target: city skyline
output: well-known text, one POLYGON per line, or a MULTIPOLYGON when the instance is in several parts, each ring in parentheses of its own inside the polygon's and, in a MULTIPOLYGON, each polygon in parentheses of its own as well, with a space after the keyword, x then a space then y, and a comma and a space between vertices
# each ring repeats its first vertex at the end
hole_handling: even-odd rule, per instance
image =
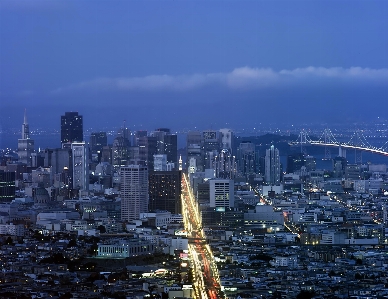
POLYGON ((200 122, 203 127, 224 127, 239 128, 257 126, 261 123, 277 123, 334 122, 341 123, 367 121, 376 121, 386 106, 386 97, 388 90, 388 60, 386 54, 388 40, 386 36, 388 4, 381 1, 332 1, 329 6, 325 1, 270 2, 266 1, 220 2, 181 2, 167 1, 150 5, 139 2, 115 2, 101 1, 90 7, 86 1, 34 1, 34 5, 27 1, 2 1, 0 5, 1 44, 0 59, 0 105, 2 112, 0 124, 4 130, 19 125, 19 110, 27 108, 30 122, 44 127, 55 123, 55 115, 67 111, 81 111, 85 118, 85 127, 118 127, 122 120, 139 127, 157 127, 161 125, 178 128, 195 127, 200 122))

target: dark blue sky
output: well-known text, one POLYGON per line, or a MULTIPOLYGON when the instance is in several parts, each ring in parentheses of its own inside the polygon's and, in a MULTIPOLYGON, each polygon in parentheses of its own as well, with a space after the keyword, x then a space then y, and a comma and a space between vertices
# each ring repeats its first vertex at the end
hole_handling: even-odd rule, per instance
POLYGON ((1 124, 3 128, 21 125, 24 110, 27 106, 31 128, 47 126, 59 128, 60 115, 65 111, 78 111, 84 115, 85 125, 97 128, 105 126, 119 126, 124 118, 133 129, 166 126, 177 128, 239 127, 256 125, 263 122, 286 123, 374 120, 379 116, 386 116, 388 97, 388 1, 128 1, 13 1, 1 0, 0 5, 0 108, 1 124))

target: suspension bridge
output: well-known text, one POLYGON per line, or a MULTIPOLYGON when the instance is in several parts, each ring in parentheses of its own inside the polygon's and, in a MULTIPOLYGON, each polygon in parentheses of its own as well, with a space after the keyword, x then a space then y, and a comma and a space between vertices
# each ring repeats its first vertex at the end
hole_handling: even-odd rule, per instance
POLYGON ((342 141, 338 141, 330 129, 325 129, 321 136, 317 139, 312 139, 306 130, 302 130, 299 135, 297 140, 291 143, 293 145, 299 145, 302 153, 306 153, 306 146, 310 145, 315 146, 325 146, 325 158, 330 160, 331 156, 330 148, 335 147, 339 148, 340 156, 342 150, 350 149, 355 151, 356 155, 355 160, 356 163, 362 163, 361 154, 363 151, 381 155, 388 157, 388 140, 381 146, 375 146, 371 145, 365 137, 362 130, 357 130, 351 135, 350 140, 346 142, 342 141))

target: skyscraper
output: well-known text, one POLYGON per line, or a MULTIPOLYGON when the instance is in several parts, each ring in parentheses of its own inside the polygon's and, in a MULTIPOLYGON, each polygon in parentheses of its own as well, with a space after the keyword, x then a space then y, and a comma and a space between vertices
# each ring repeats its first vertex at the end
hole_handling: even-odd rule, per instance
POLYGON ((170 163, 174 163, 176 169, 178 168, 177 161, 178 163, 177 150, 177 135, 173 134, 170 133, 170 129, 166 128, 159 128, 152 132, 152 136, 156 138, 157 142, 157 153, 160 154, 166 154, 167 156, 167 162, 170 163))
POLYGON ((221 145, 222 149, 228 149, 231 154, 233 151, 233 134, 232 130, 225 128, 226 129, 221 129, 219 130, 221 142, 221 145))
POLYGON ((143 136, 138 139, 139 153, 139 159, 144 162, 147 167, 151 170, 154 169, 154 160, 153 156, 158 153, 157 152, 157 141, 156 137, 150 136, 143 136))
POLYGON ((280 163, 279 150, 272 145, 270 148, 266 150, 265 163, 265 179, 268 184, 273 185, 279 185, 280 183, 280 163))
POLYGON ((92 132, 90 136, 90 149, 91 153, 95 154, 99 152, 100 153, 102 153, 102 150, 104 146, 107 146, 107 136, 106 132, 92 132))
POLYGON ((0 170, 0 203, 5 202, 10 202, 15 199, 15 181, 16 179, 15 172, 7 172, 0 170))
POLYGON ((295 153, 287 156, 287 165, 286 172, 288 173, 292 173, 298 171, 300 171, 303 166, 305 166, 306 158, 305 160, 305 155, 302 153, 295 153))
POLYGON ((83 117, 76 112, 65 112, 65 115, 61 116, 61 143, 83 142, 83 117))
POLYGON ((255 149, 255 144, 249 141, 244 141, 239 144, 238 150, 237 148, 238 160, 239 170, 242 175, 257 173, 259 172, 258 166, 259 162, 258 155, 255 149))
POLYGON ((32 162, 32 154, 34 151, 34 140, 30 139, 30 135, 28 122, 27 121, 26 111, 25 109, 24 116, 24 120, 22 126, 22 134, 21 139, 18 139, 18 158, 19 162, 26 164, 27 166, 31 166, 32 162))
POLYGON ((168 155, 167 156, 167 162, 170 163, 174 163, 176 169, 178 169, 178 164, 177 166, 178 161, 177 146, 177 135, 173 134, 169 134, 164 136, 164 154, 168 155))
POLYGON ((131 221, 140 218, 140 213, 144 213, 148 212, 149 187, 148 186, 148 170, 146 166, 138 165, 129 165, 120 168, 120 182, 121 204, 121 221, 131 221))
POLYGON ((182 214, 181 207, 181 171, 151 171, 149 175, 149 211, 161 210, 165 210, 170 212, 173 214, 182 214))
POLYGON ((89 190, 89 176, 88 153, 87 148, 85 142, 81 142, 77 143, 71 143, 72 157, 73 185, 73 189, 85 190, 89 190))
POLYGON ((204 161, 203 163, 202 135, 200 131, 190 131, 187 133, 186 154, 186 168, 188 168, 190 172, 201 171, 203 171, 204 161))
POLYGON ((209 179, 210 189, 210 207, 215 208, 222 208, 225 212, 225 208, 229 208, 234 207, 234 181, 226 179, 209 179))

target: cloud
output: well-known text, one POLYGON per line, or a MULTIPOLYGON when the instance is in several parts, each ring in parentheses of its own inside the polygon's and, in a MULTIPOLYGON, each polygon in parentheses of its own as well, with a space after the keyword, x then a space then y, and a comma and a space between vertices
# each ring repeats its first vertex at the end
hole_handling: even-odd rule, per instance
POLYGON ((51 92, 57 94, 74 91, 99 91, 106 90, 129 91, 133 90, 142 91, 157 91, 161 90, 182 91, 187 91, 202 88, 208 86, 222 86, 233 90, 244 89, 252 90, 273 87, 280 87, 286 84, 292 84, 296 85, 305 83, 309 80, 324 84, 325 80, 332 79, 345 82, 367 82, 388 83, 388 69, 375 69, 356 67, 347 68, 335 67, 331 68, 315 67, 310 67, 276 71, 270 68, 255 68, 245 67, 237 68, 228 73, 214 73, 173 76, 169 75, 153 75, 141 77, 99 78, 56 89, 51 92))

